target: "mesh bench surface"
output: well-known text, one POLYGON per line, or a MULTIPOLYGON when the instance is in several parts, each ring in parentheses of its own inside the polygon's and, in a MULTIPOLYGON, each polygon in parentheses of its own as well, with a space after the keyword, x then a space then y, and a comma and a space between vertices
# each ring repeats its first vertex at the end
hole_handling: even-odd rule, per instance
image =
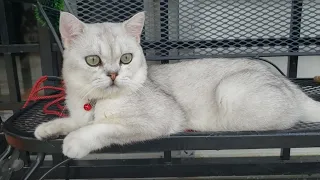
MULTIPOLYGON (((298 123, 295 127, 285 130, 280 130, 257 132, 203 132, 199 133, 195 132, 191 132, 178 134, 165 138, 123 146, 120 147, 116 145, 103 151, 111 152, 152 151, 194 149, 223 149, 258 148, 295 147, 313 147, 320 146, 319 135, 320 137, 320 123, 298 123)), ((7 137, 7 139, 14 138, 14 141, 20 149, 32 150, 36 152, 42 151, 56 153, 61 152, 62 137, 54 140, 43 141, 39 141, 34 138, 33 133, 35 127, 41 123, 52 120, 56 116, 44 114, 42 108, 48 101, 39 101, 16 114, 6 122, 4 127, 7 137)), ((311 79, 297 79, 292 80, 299 85, 305 93, 316 100, 320 100, 320 84, 316 83, 311 79)))

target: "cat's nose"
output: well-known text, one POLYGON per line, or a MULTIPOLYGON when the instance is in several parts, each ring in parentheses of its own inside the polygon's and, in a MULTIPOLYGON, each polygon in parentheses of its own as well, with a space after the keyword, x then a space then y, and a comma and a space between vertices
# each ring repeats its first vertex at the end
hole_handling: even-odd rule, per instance
POLYGON ((113 82, 115 80, 118 74, 119 73, 113 72, 111 72, 106 75, 109 76, 113 82))

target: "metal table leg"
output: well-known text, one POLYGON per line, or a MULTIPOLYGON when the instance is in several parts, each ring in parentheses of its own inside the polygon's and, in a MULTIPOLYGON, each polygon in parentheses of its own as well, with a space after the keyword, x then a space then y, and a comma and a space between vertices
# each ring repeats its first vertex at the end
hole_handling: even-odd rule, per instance
POLYGON ((43 162, 45 157, 45 154, 43 153, 38 153, 37 156, 36 160, 32 164, 26 173, 22 178, 22 180, 29 180, 29 179, 31 176, 39 167, 43 162))
POLYGON ((4 152, 0 155, 0 162, 4 160, 5 159, 10 156, 13 150, 12 146, 8 146, 4 152))
POLYGON ((7 157, 8 158, 4 158, 1 162, 0 160, 0 179, 3 180, 10 180, 11 178, 11 176, 14 171, 18 171, 23 168, 24 164, 22 160, 20 159, 19 158, 20 154, 19 150, 17 150, 15 149, 11 154, 11 150, 10 149, 6 151, 8 155, 4 155, 3 157, 7 157))

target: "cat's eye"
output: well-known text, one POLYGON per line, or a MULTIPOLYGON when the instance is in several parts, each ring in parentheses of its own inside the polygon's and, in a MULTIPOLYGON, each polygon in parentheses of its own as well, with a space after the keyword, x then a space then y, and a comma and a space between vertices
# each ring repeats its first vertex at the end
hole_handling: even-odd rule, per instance
POLYGON ((128 64, 132 61, 133 55, 130 53, 125 53, 127 54, 123 54, 120 59, 120 62, 123 64, 128 64))
POLYGON ((95 55, 89 55, 91 56, 86 56, 85 59, 86 62, 89 66, 93 67, 97 66, 101 64, 101 60, 99 56, 95 55))

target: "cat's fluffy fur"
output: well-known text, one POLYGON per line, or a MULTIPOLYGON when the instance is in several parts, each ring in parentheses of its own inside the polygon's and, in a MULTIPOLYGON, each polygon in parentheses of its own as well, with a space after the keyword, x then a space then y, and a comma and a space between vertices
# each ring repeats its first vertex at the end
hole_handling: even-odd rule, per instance
POLYGON ((144 55, 139 43, 144 21, 144 12, 137 14, 130 19, 122 23, 85 24, 69 13, 61 13, 60 22, 60 29, 65 49, 64 54, 63 77, 65 81, 67 95, 66 100, 67 106, 70 112, 70 117, 57 119, 40 125, 36 128, 35 135, 39 140, 56 135, 67 135, 63 143, 63 153, 67 156, 73 158, 80 158, 93 151, 112 144, 123 144, 165 136, 188 129, 203 131, 231 131, 280 129, 289 128, 299 121, 320 121, 320 104, 308 97, 297 87, 287 79, 271 72, 266 66, 255 61, 243 59, 207 59, 188 61, 180 63, 147 67, 144 55), (84 60, 87 55, 98 55, 103 63, 97 67, 89 67, 84 60), (126 65, 119 64, 119 59, 125 53, 133 53, 133 59, 131 63, 126 65), (85 111, 82 106, 89 102, 96 102, 92 111, 85 111), (111 79, 106 75, 110 72, 119 72, 113 86, 111 79))

